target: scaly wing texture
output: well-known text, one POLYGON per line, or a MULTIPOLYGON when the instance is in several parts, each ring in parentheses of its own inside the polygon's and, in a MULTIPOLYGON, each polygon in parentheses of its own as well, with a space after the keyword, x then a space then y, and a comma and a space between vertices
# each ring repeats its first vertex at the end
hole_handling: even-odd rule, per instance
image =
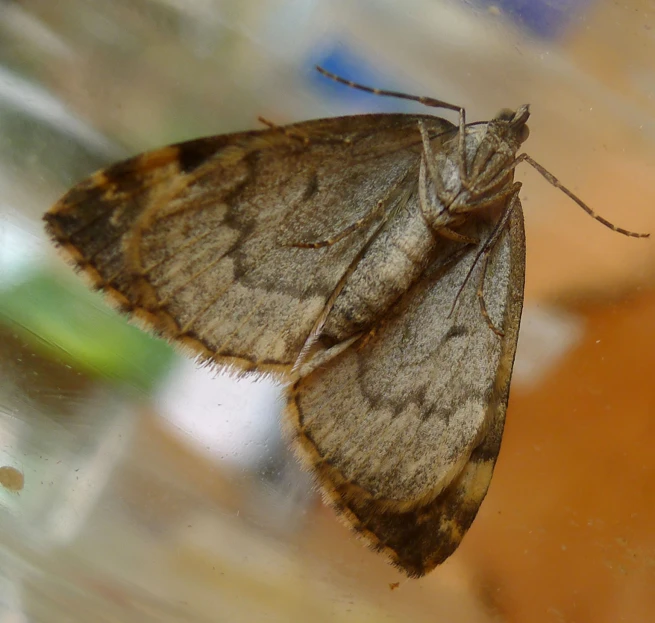
MULTIPOLYGON (((482 313, 476 295, 483 263, 478 262, 461 294, 455 311, 450 315, 454 300, 474 262, 476 247, 456 250, 453 244, 444 243, 433 265, 393 309, 372 334, 296 384, 290 394, 287 420, 301 456, 316 472, 325 493, 350 526, 410 576, 421 576, 446 559, 457 547, 474 518, 487 490, 500 446, 522 306, 525 256, 523 218, 518 201, 508 226, 492 252, 484 284, 484 298, 491 321, 505 333, 501 338, 492 331, 482 313)), ((467 232, 485 241, 493 225, 472 218, 467 232)))
POLYGON ((422 119, 433 136, 455 131, 451 123, 437 117, 406 115, 369 115, 304 122, 293 126, 201 139, 151 152, 105 169, 73 188, 45 216, 50 234, 82 271, 124 311, 158 333, 187 347, 200 356, 240 370, 257 370, 284 374, 293 364, 335 288, 392 207, 384 202, 401 183, 415 184, 421 151, 418 120, 422 119), (293 244, 327 241, 375 210, 380 201, 384 212, 336 242, 319 248, 299 248, 293 244))

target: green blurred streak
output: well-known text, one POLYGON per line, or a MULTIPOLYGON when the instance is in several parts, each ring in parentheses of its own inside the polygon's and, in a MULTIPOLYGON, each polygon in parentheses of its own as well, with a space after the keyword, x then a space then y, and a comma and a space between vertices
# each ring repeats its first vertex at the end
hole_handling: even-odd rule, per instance
POLYGON ((38 271, 17 285, 2 292, 0 298, 0 322, 18 333, 46 356, 60 360, 91 376, 101 377, 142 390, 149 391, 162 379, 175 356, 173 349, 167 344, 130 325, 119 315, 104 304, 100 295, 87 291, 81 284, 63 283, 50 272, 38 271))

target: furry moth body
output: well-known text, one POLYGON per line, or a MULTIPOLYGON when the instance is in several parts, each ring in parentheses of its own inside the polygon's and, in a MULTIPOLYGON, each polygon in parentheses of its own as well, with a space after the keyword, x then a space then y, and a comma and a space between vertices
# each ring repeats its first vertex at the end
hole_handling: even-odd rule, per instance
MULTIPOLYGON (((326 498, 354 531, 411 577, 422 576, 447 558, 459 545, 486 494, 500 446, 522 307, 525 259, 523 217, 514 176, 518 149, 527 136, 528 107, 524 106, 485 122, 465 125, 462 111, 459 126, 431 115, 377 114, 308 121, 288 126, 199 139, 153 151, 103 169, 69 191, 44 217, 49 234, 74 264, 125 314, 205 360, 238 372, 272 374, 288 386, 284 426, 304 464, 313 472, 326 498)), ((432 99, 416 98, 429 105, 457 108, 432 99)))

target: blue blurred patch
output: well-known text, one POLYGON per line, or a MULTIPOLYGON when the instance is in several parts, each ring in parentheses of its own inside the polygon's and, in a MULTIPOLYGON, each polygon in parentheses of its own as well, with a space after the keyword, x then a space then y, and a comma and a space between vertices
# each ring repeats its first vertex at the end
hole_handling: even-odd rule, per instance
POLYGON ((522 27, 540 38, 549 39, 554 39, 560 36, 566 28, 585 7, 591 4, 592 0, 477 0, 477 4, 487 7, 498 7, 503 14, 509 16, 522 27))
POLYGON ((309 78, 316 89, 324 95, 341 101, 351 106, 355 106, 364 110, 387 111, 402 112, 408 108, 407 102, 397 99, 378 96, 338 83, 320 74, 313 66, 318 65, 330 72, 348 80, 354 81, 373 88, 394 89, 393 77, 375 68, 356 54, 350 51, 347 46, 340 43, 330 49, 321 51, 312 58, 309 69, 309 78))

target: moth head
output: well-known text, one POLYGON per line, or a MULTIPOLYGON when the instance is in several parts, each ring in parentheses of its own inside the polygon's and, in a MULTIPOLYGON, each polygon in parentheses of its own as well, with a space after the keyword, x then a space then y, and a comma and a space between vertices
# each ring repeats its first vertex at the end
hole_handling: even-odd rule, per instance
POLYGON ((521 105, 515 112, 509 109, 503 109, 496 115, 495 120, 507 122, 510 128, 511 128, 521 144, 527 140, 529 136, 529 129, 527 125, 527 121, 530 115, 529 105, 521 105))

